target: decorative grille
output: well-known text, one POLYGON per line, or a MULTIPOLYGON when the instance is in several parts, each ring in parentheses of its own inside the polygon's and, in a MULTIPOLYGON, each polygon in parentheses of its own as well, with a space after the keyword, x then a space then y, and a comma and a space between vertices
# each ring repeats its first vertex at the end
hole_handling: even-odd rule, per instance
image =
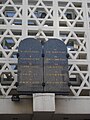
POLYGON ((43 38, 48 41, 48 38, 56 38, 60 39, 66 43, 69 56, 69 73, 71 86, 70 87, 71 91, 70 95, 73 96, 89 96, 90 86, 90 82, 89 84, 90 78, 89 79, 90 73, 90 47, 89 49, 90 43, 90 39, 89 41, 90 35, 90 1, 88 0, 0 0, 0 91, 1 95, 3 95, 7 96, 11 94, 16 89, 15 84, 17 81, 17 63, 18 61, 17 56, 18 50, 18 46, 21 40, 28 37, 39 38, 43 38))

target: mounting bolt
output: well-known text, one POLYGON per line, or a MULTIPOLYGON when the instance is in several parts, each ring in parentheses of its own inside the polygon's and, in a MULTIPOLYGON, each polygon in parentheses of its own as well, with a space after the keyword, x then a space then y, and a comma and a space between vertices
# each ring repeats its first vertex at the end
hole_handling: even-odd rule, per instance
POLYGON ((43 81, 42 86, 45 87, 45 83, 43 81))

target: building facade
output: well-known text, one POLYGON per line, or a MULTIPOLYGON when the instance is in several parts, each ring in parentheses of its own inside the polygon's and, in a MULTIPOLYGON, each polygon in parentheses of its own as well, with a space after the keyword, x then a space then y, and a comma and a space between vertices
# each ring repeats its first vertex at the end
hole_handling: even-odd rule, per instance
MULTIPOLYGON (((32 105, 32 100, 31 96, 27 96, 22 96, 22 102, 24 97, 24 99, 25 103, 21 102, 18 106, 14 104, 14 103, 10 101, 11 95, 16 92, 16 87, 15 85, 17 81, 17 66, 18 60, 17 56, 18 50, 18 46, 21 40, 28 37, 35 38, 45 39, 46 41, 50 38, 57 38, 61 40, 66 44, 68 53, 69 53, 69 57, 68 61, 69 65, 68 67, 69 71, 70 92, 69 96, 56 96, 56 105, 57 117, 53 118, 56 120, 61 119, 82 119, 90 119, 90 116, 88 116, 90 113, 90 78, 90 39, 90 0, 0 0, 0 103, 2 107, 0 109, 0 114, 5 114, 7 119, 7 114, 17 114, 19 113, 19 118, 14 119, 14 120, 18 119, 22 119, 22 116, 20 114, 24 114, 23 119, 26 118, 26 114, 28 114, 27 119, 31 119, 31 116, 29 116, 29 109, 31 115, 33 111, 32 108, 28 108, 28 106, 25 110, 22 110, 26 103, 26 105, 30 104, 31 107, 32 105), (64 114, 68 116, 64 117, 63 116, 64 114), (73 117, 73 115, 77 114, 77 115, 73 117), (82 115, 85 114, 85 116, 82 115), (29 99, 30 101, 27 100, 29 99), (17 111, 15 110, 18 109, 17 111)), ((37 113, 34 119, 38 118, 37 117, 37 113)), ((11 115, 10 117, 9 115, 10 119, 12 119, 11 115)))

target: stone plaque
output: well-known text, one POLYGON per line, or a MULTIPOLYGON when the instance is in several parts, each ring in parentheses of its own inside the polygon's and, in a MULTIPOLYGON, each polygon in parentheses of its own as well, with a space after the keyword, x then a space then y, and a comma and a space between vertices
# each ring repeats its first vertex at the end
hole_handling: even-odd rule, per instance
POLYGON ((61 40, 55 39, 50 39, 45 43, 44 48, 44 55, 45 53, 44 62, 44 79, 45 85, 44 92, 52 92, 62 94, 67 94, 69 91, 68 83, 69 79, 68 72, 68 61, 66 56, 67 54, 67 50, 66 46, 61 40))
POLYGON ((20 92, 27 93, 27 94, 33 92, 41 92, 43 91, 42 82, 43 79, 42 78, 43 73, 42 72, 42 55, 41 57, 42 52, 42 48, 41 44, 38 40, 31 38, 26 38, 28 39, 24 39, 23 42, 22 40, 19 46, 19 50, 17 51, 19 51, 18 66, 18 79, 19 85, 17 89, 19 93, 20 92))
POLYGON ((18 80, 19 86, 17 87, 17 91, 22 94, 40 93, 44 92, 49 93, 55 93, 63 95, 64 94, 68 94, 69 90, 68 83, 69 79, 68 72, 68 61, 66 55, 67 57, 67 50, 66 46, 61 40, 55 39, 50 39, 42 44, 42 41, 41 43, 37 40, 32 38, 29 38, 22 40, 19 46, 19 50, 18 67, 18 80))

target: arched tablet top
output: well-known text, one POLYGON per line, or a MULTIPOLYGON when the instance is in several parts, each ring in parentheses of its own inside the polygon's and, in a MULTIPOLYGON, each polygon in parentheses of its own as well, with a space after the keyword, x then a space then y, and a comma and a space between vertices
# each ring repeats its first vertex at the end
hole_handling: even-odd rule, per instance
POLYGON ((51 64, 54 62, 55 65, 57 61, 58 64, 67 64, 68 67, 67 51, 67 48, 63 41, 62 41, 58 39, 50 39, 44 44, 44 48, 45 60, 46 64, 47 62, 51 64))
POLYGON ((58 49, 62 51, 66 51, 67 53, 67 48, 64 42, 59 39, 58 39, 52 38, 54 39, 50 39, 45 43, 45 47, 47 47, 49 49, 55 49, 55 46, 57 50, 58 49))
POLYGON ((42 46, 40 42, 37 40, 33 38, 27 38, 22 41, 21 42, 19 45, 18 53, 19 51, 18 63, 20 64, 24 63, 22 64, 38 64, 42 61, 41 60, 42 46))
POLYGON ((23 40, 22 40, 19 45, 19 49, 17 50, 25 50, 28 49, 26 50, 35 49, 33 50, 40 48, 41 50, 41 45, 40 41, 33 38, 27 38, 23 40))

